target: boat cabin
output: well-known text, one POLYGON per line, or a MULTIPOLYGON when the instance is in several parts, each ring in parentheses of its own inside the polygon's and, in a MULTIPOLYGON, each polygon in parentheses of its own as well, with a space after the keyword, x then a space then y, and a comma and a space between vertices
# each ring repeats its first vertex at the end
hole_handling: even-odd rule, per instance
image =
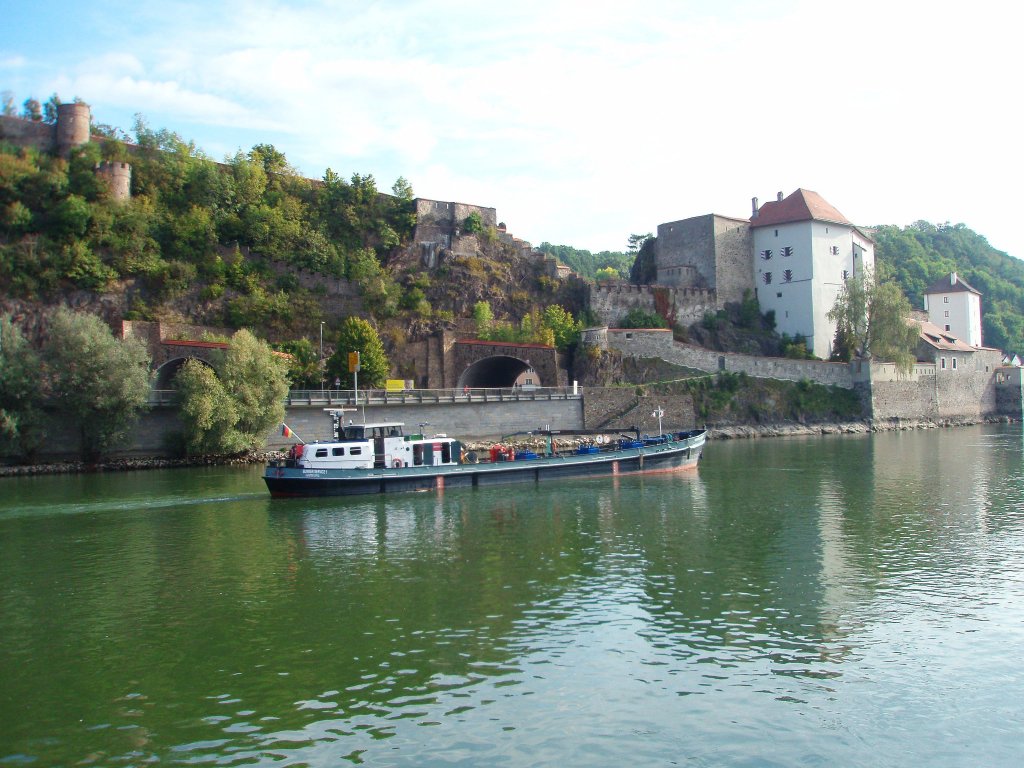
POLYGON ((335 440, 328 442, 317 442, 293 446, 288 457, 299 468, 313 470, 339 469, 348 470, 384 468, 400 469, 405 467, 438 466, 462 463, 462 447, 459 441, 443 435, 429 437, 419 434, 405 435, 403 423, 391 422, 343 425, 335 422, 335 440))

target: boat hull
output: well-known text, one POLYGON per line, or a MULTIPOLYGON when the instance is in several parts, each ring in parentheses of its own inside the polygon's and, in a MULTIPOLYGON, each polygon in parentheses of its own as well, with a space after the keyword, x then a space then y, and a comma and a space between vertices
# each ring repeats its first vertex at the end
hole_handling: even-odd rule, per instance
POLYGON ((330 469, 306 469, 271 463, 264 472, 264 479, 272 497, 315 497, 422 491, 464 487, 483 487, 509 483, 540 482, 549 480, 681 471, 695 467, 702 453, 706 433, 702 431, 684 439, 640 447, 605 451, 595 454, 577 454, 489 463, 352 470, 330 469))

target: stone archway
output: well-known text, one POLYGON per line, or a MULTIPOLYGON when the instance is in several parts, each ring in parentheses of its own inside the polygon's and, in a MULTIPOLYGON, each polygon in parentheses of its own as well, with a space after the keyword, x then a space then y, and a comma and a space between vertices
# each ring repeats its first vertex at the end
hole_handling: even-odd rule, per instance
POLYGON ((515 357, 504 355, 496 355, 479 359, 466 368, 459 377, 456 388, 505 388, 512 387, 520 375, 531 368, 530 363, 515 357))
POLYGON ((155 390, 171 390, 175 388, 173 384, 174 378, 187 360, 196 360, 202 364, 213 369, 209 362, 199 357, 187 356, 189 357, 177 357, 167 361, 161 365, 156 369, 152 387, 155 390))

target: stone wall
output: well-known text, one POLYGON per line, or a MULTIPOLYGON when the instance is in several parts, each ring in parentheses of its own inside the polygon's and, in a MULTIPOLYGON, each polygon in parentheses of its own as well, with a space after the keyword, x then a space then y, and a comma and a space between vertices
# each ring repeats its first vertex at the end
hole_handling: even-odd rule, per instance
MULTIPOLYGON (((608 328, 606 334, 608 347, 635 357, 659 357, 673 364, 710 372, 726 371, 736 373, 742 372, 755 377, 795 381, 805 380, 825 385, 834 385, 849 389, 854 387, 849 364, 762 357, 715 351, 674 341, 670 331, 657 329, 641 329, 633 330, 608 328)), ((595 339, 600 339, 600 334, 592 332, 595 339)))
POLYGON ((54 149, 56 142, 56 125, 28 120, 13 116, 0 116, 0 141, 5 141, 18 146, 32 147, 40 151, 46 152, 54 149))
POLYGON ((706 313, 717 311, 717 296, 713 290, 645 285, 641 286, 618 282, 601 282, 590 287, 589 306, 602 322, 615 327, 631 309, 638 308, 647 312, 660 314, 676 324, 686 326, 701 321, 706 313))
POLYGON ((658 430, 658 419, 653 414, 658 407, 663 409, 662 428, 666 431, 678 431, 696 428, 692 398, 685 396, 675 396, 671 399, 650 397, 643 387, 588 387, 584 389, 583 419, 585 428, 589 430, 608 429, 612 431, 623 430, 636 426, 642 433, 656 434, 658 430))
POLYGON ((754 292, 754 280, 751 237, 749 223, 745 220, 710 214, 658 225, 655 258, 657 266, 657 282, 662 285, 690 288, 706 288, 714 291, 720 308, 727 302, 740 302, 746 292, 754 292))
POLYGON ((996 395, 998 412, 1007 417, 1019 419, 1024 418, 1024 369, 1013 367, 1000 367, 996 373, 996 395))

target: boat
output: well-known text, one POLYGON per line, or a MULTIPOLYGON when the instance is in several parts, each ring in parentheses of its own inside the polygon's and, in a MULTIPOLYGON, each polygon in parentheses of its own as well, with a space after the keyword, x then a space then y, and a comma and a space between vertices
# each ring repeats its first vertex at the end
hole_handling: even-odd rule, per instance
POLYGON ((461 441, 443 434, 405 434, 403 422, 341 424, 341 410, 327 409, 334 423, 333 440, 294 444, 285 458, 268 461, 263 477, 272 497, 311 497, 435 490, 460 487, 483 487, 502 483, 546 481, 556 479, 679 471, 696 467, 701 456, 706 436, 705 429, 642 436, 636 427, 616 435, 594 432, 541 429, 518 434, 545 438, 543 451, 517 450, 503 440, 483 451, 467 450, 461 441))

